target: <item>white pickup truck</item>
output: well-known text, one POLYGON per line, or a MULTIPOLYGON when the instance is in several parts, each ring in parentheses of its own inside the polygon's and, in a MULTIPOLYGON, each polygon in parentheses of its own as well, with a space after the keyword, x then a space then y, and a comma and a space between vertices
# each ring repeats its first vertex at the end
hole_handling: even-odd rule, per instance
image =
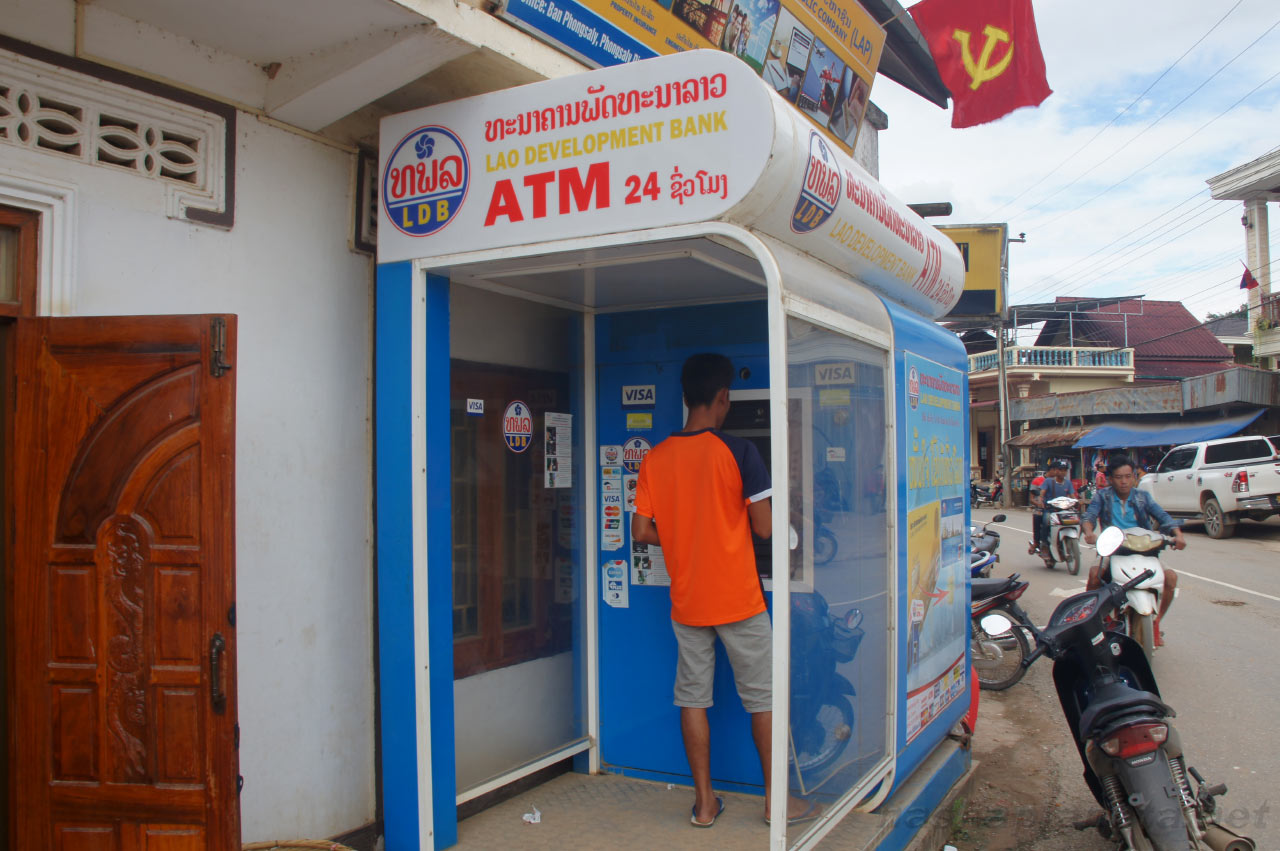
POLYGON ((1137 487, 1148 492, 1170 515, 1203 520, 1206 533, 1214 539, 1231 537, 1242 516, 1259 521, 1280 512, 1280 448, 1266 437, 1252 436, 1220 439, 1177 446, 1166 454, 1155 470, 1142 478, 1137 487))

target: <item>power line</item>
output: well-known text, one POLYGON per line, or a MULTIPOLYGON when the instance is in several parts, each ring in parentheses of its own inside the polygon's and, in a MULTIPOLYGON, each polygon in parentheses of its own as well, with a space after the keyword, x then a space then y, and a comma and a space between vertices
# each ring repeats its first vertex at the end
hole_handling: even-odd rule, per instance
MULTIPOLYGON (((1070 210, 1064 212, 1039 227, 1047 228, 1064 218, 1076 212, 1136 176, 1191 139, 1239 105, 1245 100, 1280 76, 1280 71, 1278 71, 1256 86, 1226 109, 1147 163, 1070 210)), ((1280 25, 1280 19, 1268 31, 1280 25)))
POLYGON ((1235 215, 1235 210, 1210 209, 1202 211, 1203 204, 1183 214, 1155 231, 1135 239, 1088 267, 1039 289, 1047 294, 1056 292, 1062 294, 1078 290, 1100 276, 1113 274, 1175 240, 1209 224, 1226 214, 1235 215), (1188 217, 1199 215, 1197 222, 1170 239, 1141 254, 1135 254, 1134 251, 1149 245, 1187 223, 1188 217))
MULTIPOLYGON (((1092 253, 1080 258, 1064 267, 1064 271, 1088 260, 1092 257, 1110 247, 1126 237, 1135 233, 1201 195, 1210 192, 1207 188, 1198 191, 1189 197, 1117 237, 1110 242, 1097 249, 1092 253)), ((1043 281, 1049 280, 1051 276, 1045 275, 1028 285, 1034 287, 1043 281)))
POLYGON ((1004 203, 994 211, 980 219, 984 221, 995 221, 994 216, 1011 205, 1060 170, 1065 164, 1073 159, 1088 147, 1137 104, 1184 59, 1225 21, 1241 4, 1244 0, 1238 0, 1235 4, 1188 48, 1151 83, 1093 136, 1044 175, 1017 195, 1004 203))
MULTIPOLYGON (((1233 63, 1252 48, 1278 26, 1280 26, 1280 19, 1279 19, 1264 31, 1252 42, 1216 70, 1207 78, 1203 81, 1194 89, 1144 128, 1105 158, 1068 183, 1037 203, 1019 213, 1019 216, 1024 215, 1036 209, 1065 189, 1073 185, 1081 179, 1091 173, 1099 167, 1107 162, 1142 136, 1184 104, 1233 63)), ((1063 217, 1060 215, 1044 225, 1036 225, 1040 227, 1046 227, 1063 217)), ((1138 172, 1128 175, 1131 177, 1138 172)), ((1103 191, 1108 191, 1115 186, 1103 191)), ((1232 108, 1240 102, 1237 102, 1232 108)), ((1249 94, 1253 94, 1252 90, 1249 94)), ((1124 180, 1128 180, 1127 176, 1124 180)), ((1200 132, 1197 129, 1196 133, 1200 132)), ((1121 183, 1125 182, 1122 179, 1121 183)), ((1068 212, 1075 212, 1073 210, 1068 212)))
MULTIPOLYGON (((1112 275, 1117 271, 1135 263, 1155 252, 1226 215, 1235 216, 1235 210, 1216 211, 1210 211, 1210 217, 1193 225, 1139 254, 1135 254, 1105 270, 1101 270, 1059 291, 1064 295, 1068 293, 1078 291, 1083 287, 1095 282, 1098 278, 1104 275, 1112 275)), ((1157 236, 1166 235, 1162 233, 1157 236)))

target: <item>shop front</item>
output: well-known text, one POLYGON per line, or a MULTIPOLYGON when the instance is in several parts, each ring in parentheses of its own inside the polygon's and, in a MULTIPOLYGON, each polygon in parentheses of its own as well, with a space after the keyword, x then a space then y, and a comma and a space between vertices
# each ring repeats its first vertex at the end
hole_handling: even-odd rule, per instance
MULTIPOLYGON (((690 783, 671 691, 675 660, 666 567, 660 549, 631 541, 629 530, 636 475, 647 450, 683 425, 679 370, 687 355, 711 350, 731 357, 737 374, 726 429, 757 443, 773 477, 773 535, 757 544, 757 562, 774 624, 773 759, 772 796, 817 799, 824 817, 802 825, 771 824, 769 848, 811 848, 851 810, 879 807, 933 756, 968 706, 968 608, 963 531, 967 528, 967 360, 959 340, 933 323, 959 298, 965 270, 954 244, 911 212, 731 55, 694 51, 494 93, 383 119, 376 343, 378 618, 385 828, 388 849, 449 847, 457 838, 457 808, 555 765, 677 784, 690 783)), ((762 795, 765 783, 727 662, 720 658, 712 718, 712 774, 717 787, 762 795)), ((935 798, 967 770, 967 753, 929 762, 935 798)), ((915 829, 905 822, 880 847, 903 847, 915 829)))

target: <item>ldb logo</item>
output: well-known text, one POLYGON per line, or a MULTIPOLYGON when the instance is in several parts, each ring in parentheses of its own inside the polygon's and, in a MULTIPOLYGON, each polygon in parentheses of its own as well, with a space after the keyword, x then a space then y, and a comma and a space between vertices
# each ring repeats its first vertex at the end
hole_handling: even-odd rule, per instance
POLYGON ((503 418, 503 432, 505 441, 508 448, 515 453, 522 453, 527 450, 532 441, 532 417, 531 412, 527 405, 521 401, 513 401, 506 408, 503 418))
POLYGON ((453 132, 441 126, 426 126, 412 131, 397 145, 388 162, 382 181, 382 197, 385 210, 394 227, 411 236, 427 236, 445 227, 457 214, 466 196, 469 179, 469 159, 464 145, 453 132))
POLYGON ((644 438, 634 437, 626 441, 623 445, 623 466, 626 471, 632 473, 637 473, 644 458, 650 450, 650 444, 644 438))
POLYGON ((798 234, 808 233, 823 224, 834 212, 841 190, 840 170, 834 154, 824 139, 815 131, 811 131, 809 157, 802 189, 791 219, 791 229, 798 234))

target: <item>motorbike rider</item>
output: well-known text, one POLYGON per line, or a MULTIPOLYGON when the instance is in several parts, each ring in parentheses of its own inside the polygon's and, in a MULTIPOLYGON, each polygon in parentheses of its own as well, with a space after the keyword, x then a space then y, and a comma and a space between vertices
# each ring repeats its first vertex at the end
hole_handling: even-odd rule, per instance
MULTIPOLYGON (((1175 541, 1174 548, 1181 551, 1186 545, 1180 528, 1182 521, 1173 518, 1159 506, 1151 495, 1134 487, 1137 480, 1134 462, 1126 455, 1114 455, 1107 461, 1106 471, 1110 487, 1101 490, 1089 506, 1082 520, 1085 541, 1090 544, 1095 544, 1098 536, 1095 529, 1114 525, 1122 529, 1136 527, 1151 529, 1153 520, 1163 534, 1171 534, 1175 541)), ((1177 582, 1177 574, 1165 566, 1163 590, 1155 623, 1154 638, 1157 645, 1163 645, 1160 623, 1172 602, 1177 582)), ((1086 586, 1087 590, 1093 590, 1111 580, 1109 562, 1105 574, 1100 563, 1091 568, 1086 586)))
POLYGON ((1046 504, 1051 500, 1063 496, 1076 497, 1076 490, 1073 482, 1066 478, 1068 467, 1067 462, 1061 459, 1054 459, 1049 462, 1046 476, 1037 493, 1032 495, 1032 502, 1041 509, 1041 513, 1035 516, 1035 544, 1042 557, 1049 553, 1049 515, 1051 508, 1046 504))

